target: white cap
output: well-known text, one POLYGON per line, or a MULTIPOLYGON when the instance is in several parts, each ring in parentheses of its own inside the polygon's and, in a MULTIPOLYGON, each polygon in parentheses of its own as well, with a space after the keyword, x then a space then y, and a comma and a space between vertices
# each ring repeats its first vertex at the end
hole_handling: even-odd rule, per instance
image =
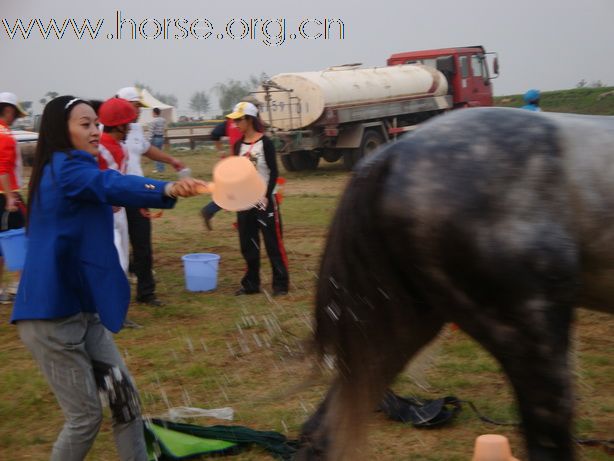
POLYGON ((227 118, 236 119, 240 118, 246 115, 257 117, 258 113, 258 110, 255 105, 249 102, 240 102, 234 106, 233 113, 226 115, 227 118))
POLYGON ((23 117, 27 115, 26 111, 20 106, 18 102, 17 97, 14 93, 8 92, 0 92, 0 103, 3 103, 12 105, 16 108, 17 112, 17 117, 23 117))
POLYGON ((141 96, 141 92, 135 87, 124 87, 117 91, 117 97, 131 102, 138 102, 141 106, 147 107, 143 101, 141 96))

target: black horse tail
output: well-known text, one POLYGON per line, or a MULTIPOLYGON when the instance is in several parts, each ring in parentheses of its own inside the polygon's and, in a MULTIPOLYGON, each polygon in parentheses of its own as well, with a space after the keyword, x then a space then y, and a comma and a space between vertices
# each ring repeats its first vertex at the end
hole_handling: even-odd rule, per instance
POLYGON ((315 339, 317 350, 322 359, 328 354, 345 356, 348 352, 347 345, 354 344, 353 337, 345 337, 346 332, 359 328, 357 316, 361 311, 369 310, 368 303, 376 301, 365 296, 369 293, 373 293, 375 268, 384 262, 385 256, 382 252, 381 217, 380 200, 390 165, 390 157, 383 152, 359 164, 348 184, 341 198, 330 227, 320 266, 316 295, 316 320, 315 339))
POLYGON ((408 340, 416 340, 416 334, 412 327, 418 324, 414 307, 418 304, 419 298, 411 287, 406 268, 398 253, 407 254, 407 245, 399 247, 407 241, 407 223, 387 208, 397 179, 394 165, 396 156, 401 153, 396 142, 360 164, 345 190, 331 225, 321 264, 317 287, 315 316, 316 322, 314 340, 321 359, 332 357, 338 372, 338 378, 327 399, 324 429, 331 440, 330 459, 356 459, 363 421, 374 411, 386 388, 403 367, 411 354, 408 340))

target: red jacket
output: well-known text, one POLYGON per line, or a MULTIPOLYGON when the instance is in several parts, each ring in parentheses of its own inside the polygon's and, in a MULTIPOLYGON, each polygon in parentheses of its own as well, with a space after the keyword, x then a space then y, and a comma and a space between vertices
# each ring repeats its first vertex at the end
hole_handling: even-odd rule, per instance
POLYGON ((11 132, 9 126, 2 120, 0 120, 0 175, 4 174, 8 175, 11 190, 15 191, 19 189, 19 186, 16 175, 17 155, 17 143, 11 132))

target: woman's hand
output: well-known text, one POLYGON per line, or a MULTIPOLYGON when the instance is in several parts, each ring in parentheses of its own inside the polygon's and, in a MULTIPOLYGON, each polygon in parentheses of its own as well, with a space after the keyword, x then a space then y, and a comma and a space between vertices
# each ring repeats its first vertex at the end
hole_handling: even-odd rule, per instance
POLYGON ((173 167, 176 171, 181 171, 179 170, 185 169, 185 165, 182 161, 177 159, 177 158, 172 157, 171 162, 170 162, 173 167))
POLYGON ((200 180, 192 178, 183 178, 173 183, 170 189, 170 195, 174 197, 189 197, 198 195, 208 193, 210 189, 205 181, 200 180))

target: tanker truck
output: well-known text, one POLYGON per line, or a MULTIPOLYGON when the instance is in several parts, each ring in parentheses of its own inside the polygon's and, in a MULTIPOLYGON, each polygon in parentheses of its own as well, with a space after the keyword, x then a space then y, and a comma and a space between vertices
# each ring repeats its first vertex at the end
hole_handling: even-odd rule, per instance
POLYGON ((297 171, 317 168, 321 158, 330 163, 342 159, 345 169, 351 169, 358 160, 372 152, 380 145, 414 128, 423 121, 446 111, 466 107, 493 106, 492 79, 498 77, 498 61, 495 53, 487 53, 482 46, 473 46, 398 53, 390 56, 385 67, 362 68, 360 64, 346 64, 315 72, 282 73, 264 81, 252 94, 261 103, 261 114, 287 171, 297 171), (494 55, 489 65, 486 55, 494 55), (488 67, 493 67, 492 77, 488 67))

